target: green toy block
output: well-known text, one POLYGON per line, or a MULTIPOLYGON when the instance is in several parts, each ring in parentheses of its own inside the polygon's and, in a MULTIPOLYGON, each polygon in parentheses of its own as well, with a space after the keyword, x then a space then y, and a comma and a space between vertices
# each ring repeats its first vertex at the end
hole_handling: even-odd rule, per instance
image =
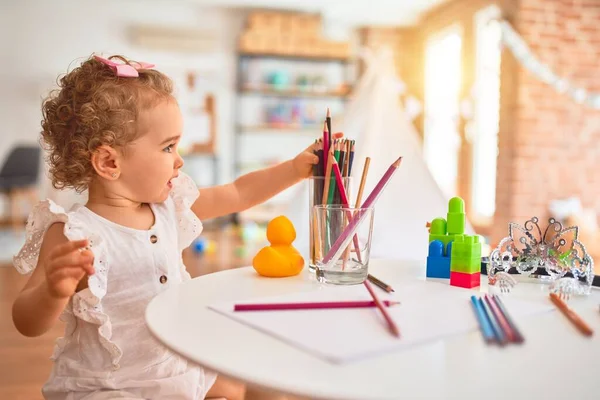
POLYGON ((462 198, 458 197, 454 197, 449 200, 447 219, 447 233, 451 235, 456 234, 465 234, 465 219, 466 221, 465 213, 464 202, 462 198))
POLYGON ((430 231, 429 229, 430 234, 435 235, 446 235, 447 233, 447 224, 445 219, 441 218, 436 218, 431 222, 430 231))
POLYGON ((479 241, 479 236, 475 235, 474 236, 466 235, 454 235, 451 258, 460 258, 462 259, 481 258, 481 244, 479 241))
POLYGON ((481 258, 474 257, 472 258, 463 258, 451 257, 450 268, 451 272, 459 272, 463 273, 470 274, 476 273, 481 271, 481 258))
POLYGON ((446 220, 442 218, 436 218, 431 222, 429 238, 429 243, 433 242, 434 240, 438 240, 442 242, 444 246, 443 245, 444 252, 443 256, 450 256, 446 252, 447 245, 454 239, 454 236, 447 235, 446 228, 446 220))

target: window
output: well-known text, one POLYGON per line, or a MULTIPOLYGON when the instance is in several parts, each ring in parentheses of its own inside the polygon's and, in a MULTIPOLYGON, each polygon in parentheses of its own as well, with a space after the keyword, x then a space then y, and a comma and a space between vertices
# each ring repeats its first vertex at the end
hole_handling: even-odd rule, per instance
POLYGON ((458 162, 461 139, 458 131, 459 113, 459 100, 461 85, 461 54, 462 36, 459 27, 453 27, 432 37, 426 42, 425 55, 425 94, 424 152, 425 160, 436 181, 446 196, 451 197, 457 194, 458 168, 458 162))
POLYGON ((472 138, 473 150, 472 170, 471 213, 471 218, 479 224, 490 224, 495 211, 496 174, 498 147, 498 141, 500 102, 500 83, 501 33, 499 22, 493 19, 500 15, 500 11, 495 5, 479 11, 475 16, 475 43, 476 47, 475 60, 475 83, 473 92, 474 102, 473 108, 474 116, 473 120, 467 127, 467 137, 472 138))

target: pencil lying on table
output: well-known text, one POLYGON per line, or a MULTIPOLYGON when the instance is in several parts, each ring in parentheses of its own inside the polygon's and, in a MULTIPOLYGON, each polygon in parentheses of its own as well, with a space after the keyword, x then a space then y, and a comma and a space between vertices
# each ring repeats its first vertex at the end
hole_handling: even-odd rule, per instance
POLYGON ((391 286, 387 284, 370 274, 368 274, 367 278, 369 281, 383 290, 389 293, 391 292, 395 292, 395 291, 391 286))
POLYGON ((559 309, 576 327, 581 333, 587 336, 593 336, 593 331, 581 318, 577 313, 570 308, 568 306, 558 295, 551 292, 549 296, 551 300, 559 309))
POLYGON ((376 294, 371 287, 367 279, 363 283, 369 292, 375 303, 385 319, 389 329, 392 334, 397 337, 400 337, 400 332, 397 326, 394 321, 388 313, 386 307, 384 307, 385 302, 380 301, 376 294))
MULTIPOLYGON (((335 302, 316 302, 294 303, 274 303, 240 304, 234 305, 234 311, 255 311, 278 310, 294 310, 317 309, 355 308, 360 308, 375 307, 378 305, 373 301, 339 301, 335 302)), ((393 301, 386 301, 381 302, 387 307, 399 304, 401 302, 393 301)))

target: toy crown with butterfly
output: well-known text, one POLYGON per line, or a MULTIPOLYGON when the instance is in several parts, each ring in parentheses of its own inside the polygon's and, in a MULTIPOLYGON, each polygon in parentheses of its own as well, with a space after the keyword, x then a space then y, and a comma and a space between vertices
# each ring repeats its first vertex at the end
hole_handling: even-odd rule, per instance
POLYGON ((512 287, 516 282, 512 276, 536 279, 551 283, 550 290, 567 297, 574 295, 586 295, 590 293, 594 274, 593 260, 586 250, 584 245, 578 239, 578 226, 564 228, 561 223, 552 218, 548 219, 548 225, 543 232, 538 223, 538 217, 533 217, 522 226, 515 223, 509 223, 509 236, 502 239, 496 249, 491 252, 488 267, 488 274, 489 284, 498 286, 505 291, 507 287, 512 287))

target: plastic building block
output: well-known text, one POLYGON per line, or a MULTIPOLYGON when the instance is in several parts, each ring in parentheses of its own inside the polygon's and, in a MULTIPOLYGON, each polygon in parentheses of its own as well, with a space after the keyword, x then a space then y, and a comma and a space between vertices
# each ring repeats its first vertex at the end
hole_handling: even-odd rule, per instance
POLYGON ((464 234, 465 230, 465 219, 464 202, 462 198, 458 197, 454 197, 449 200, 447 219, 447 232, 449 235, 464 234))
POLYGON ((453 272, 459 272, 469 274, 476 273, 481 271, 481 258, 463 258, 451 257, 450 270, 453 272))
POLYGON ((450 267, 452 272, 459 272, 469 274, 480 272, 481 268, 481 244, 478 236, 460 235, 456 235, 453 244, 451 256, 451 262, 450 267))
MULTIPOLYGON (((429 278, 437 278, 450 279, 450 257, 443 255, 445 246, 440 240, 434 240, 429 245, 429 251, 427 261, 426 276, 429 278)), ((447 246, 452 247, 451 243, 447 246)))
POLYGON ((450 274, 450 285, 459 287, 468 288, 472 288, 480 286, 480 272, 469 274, 459 272, 455 272, 451 271, 450 274))
POLYGON ((453 242, 452 252, 451 256, 454 257, 466 259, 477 258, 481 259, 481 244, 479 240, 479 236, 475 235, 455 235, 453 242))
POLYGON ((442 235, 446 235, 447 231, 447 224, 445 219, 441 218, 435 218, 431 223, 430 230, 430 234, 442 235))
POLYGON ((446 226, 447 228, 446 220, 442 218, 435 218, 431 223, 429 237, 429 243, 434 242, 432 241, 438 240, 443 243, 444 247, 444 256, 448 256, 451 255, 446 252, 446 246, 454 239, 454 235, 447 235, 446 226))

